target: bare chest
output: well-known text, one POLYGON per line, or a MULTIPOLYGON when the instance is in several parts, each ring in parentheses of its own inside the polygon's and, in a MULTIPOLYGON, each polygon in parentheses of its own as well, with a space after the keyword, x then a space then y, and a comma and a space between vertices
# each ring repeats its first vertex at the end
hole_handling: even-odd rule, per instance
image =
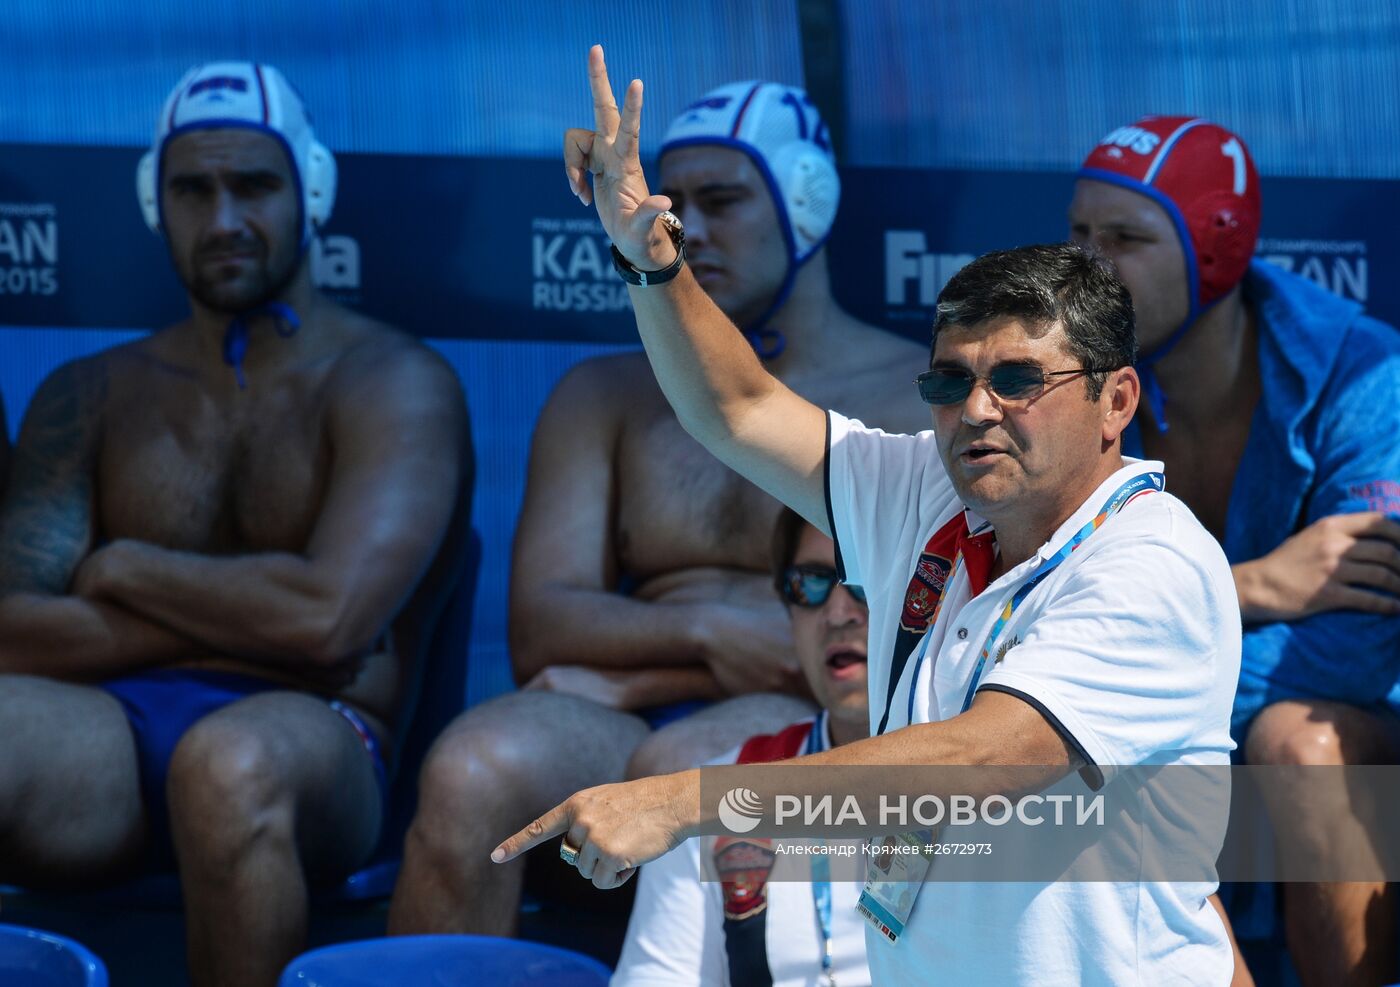
POLYGON ((1144 430, 1144 453, 1148 458, 1161 460, 1165 464, 1168 489, 1188 506, 1205 527, 1223 543, 1231 496, 1237 472, 1249 435, 1248 420, 1242 423, 1223 426, 1206 438, 1175 431, 1149 438, 1144 430))
MULTIPOLYGON (((624 571, 641 578, 692 567, 717 566, 767 571, 772 535, 779 508, 778 502, 728 468, 685 432, 651 381, 638 386, 638 392, 619 437, 615 466, 616 555, 624 571)), ((838 409, 886 430, 909 432, 928 427, 928 415, 901 372, 866 372, 855 374, 827 374, 788 381, 795 390, 820 407, 838 409)))
POLYGON ((633 416, 621 434, 616 461, 616 550, 622 570, 641 578, 682 568, 710 566, 766 569, 767 548, 779 508, 777 502, 721 463, 685 432, 666 407, 648 407, 644 413, 633 416))
POLYGON ((321 506, 331 459, 317 389, 295 382, 258 398, 223 408, 192 386, 178 381, 157 395, 117 394, 108 410, 97 473, 100 533, 103 538, 136 538, 174 549, 217 553, 241 551, 299 551, 305 548, 321 506))

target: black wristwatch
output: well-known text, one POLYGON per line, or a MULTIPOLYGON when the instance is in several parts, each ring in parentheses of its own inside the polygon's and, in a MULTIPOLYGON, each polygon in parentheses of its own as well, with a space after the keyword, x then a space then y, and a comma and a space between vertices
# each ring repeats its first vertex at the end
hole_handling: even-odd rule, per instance
POLYGON ((667 267, 656 271, 642 271, 634 267, 618 250, 615 245, 610 245, 611 254, 614 267, 623 280, 632 285, 649 286, 663 284, 671 280, 678 274, 684 263, 685 257, 685 238, 683 224, 671 211, 664 211, 658 217, 664 229, 669 236, 676 250, 677 255, 674 261, 667 267))

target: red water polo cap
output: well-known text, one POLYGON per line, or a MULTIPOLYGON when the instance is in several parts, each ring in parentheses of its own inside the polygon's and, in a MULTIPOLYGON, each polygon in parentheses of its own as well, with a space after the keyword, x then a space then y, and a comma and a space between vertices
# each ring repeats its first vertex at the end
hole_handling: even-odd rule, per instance
POLYGON ((1245 276, 1258 236, 1261 208, 1258 174, 1247 147, 1237 135, 1205 119, 1179 116, 1150 116, 1110 132, 1085 159, 1078 177, 1117 184, 1148 196, 1161 205, 1172 219, 1185 253, 1191 295, 1189 324, 1201 311, 1228 293, 1245 276))

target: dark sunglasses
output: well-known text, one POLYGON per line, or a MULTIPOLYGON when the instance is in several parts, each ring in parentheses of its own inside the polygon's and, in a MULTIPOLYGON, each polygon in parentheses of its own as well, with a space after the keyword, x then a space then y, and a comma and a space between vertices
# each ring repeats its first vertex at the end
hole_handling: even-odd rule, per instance
MULTIPOLYGON (((839 582, 838 574, 833 568, 814 564, 791 565, 785 570, 782 585, 782 595, 787 602, 799 607, 816 608, 824 605, 839 582)), ((860 586, 848 585, 844 587, 859 604, 866 605, 866 592, 860 586)))
POLYGON ((927 404, 938 406, 956 404, 966 400, 977 382, 984 381, 995 395, 1005 400, 1030 400, 1045 392, 1047 378, 1108 371, 1115 368, 1082 368, 1048 373, 1038 366, 1027 364, 1007 364, 993 368, 985 378, 960 369, 933 369, 920 374, 914 379, 920 395, 927 404))

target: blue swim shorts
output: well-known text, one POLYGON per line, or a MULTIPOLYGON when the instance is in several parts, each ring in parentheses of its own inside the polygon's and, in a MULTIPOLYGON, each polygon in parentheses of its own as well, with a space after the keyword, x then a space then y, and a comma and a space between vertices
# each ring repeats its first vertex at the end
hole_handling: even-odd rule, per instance
MULTIPOLYGON (((239 700, 266 691, 283 690, 287 687, 261 678, 227 672, 177 668, 152 670, 105 682, 98 686, 119 701, 131 726, 135 742, 142 793, 150 828, 151 864, 168 866, 174 863, 166 788, 170 760, 180 739, 200 719, 239 700)), ((330 707, 344 717, 358 734, 372 762, 382 799, 388 799, 388 776, 379 743, 361 716, 340 701, 331 701, 330 707)))

